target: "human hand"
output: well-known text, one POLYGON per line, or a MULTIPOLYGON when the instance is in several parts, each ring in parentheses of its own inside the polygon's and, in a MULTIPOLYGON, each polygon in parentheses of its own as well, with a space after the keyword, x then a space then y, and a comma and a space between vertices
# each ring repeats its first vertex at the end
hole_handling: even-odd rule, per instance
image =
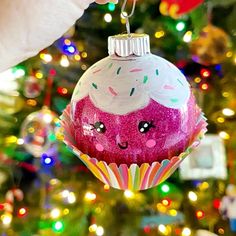
POLYGON ((109 2, 111 2, 117 4, 118 2, 118 0, 96 0, 96 3, 101 4, 105 4, 109 2))

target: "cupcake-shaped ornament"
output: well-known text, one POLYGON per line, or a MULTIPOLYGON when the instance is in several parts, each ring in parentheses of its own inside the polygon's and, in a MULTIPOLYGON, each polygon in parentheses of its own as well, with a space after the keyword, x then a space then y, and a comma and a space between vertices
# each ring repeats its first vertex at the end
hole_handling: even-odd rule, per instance
POLYGON ((109 56, 101 60, 89 68, 80 79, 74 91, 71 102, 63 113, 62 118, 62 125, 64 129, 65 142, 73 151, 101 181, 115 188, 121 189, 142 190, 155 186, 167 179, 177 168, 181 162, 198 143, 206 130, 206 123, 201 111, 196 104, 188 83, 182 73, 172 64, 163 58, 153 55, 150 51, 149 36, 144 34, 133 34, 129 35, 119 35, 109 37, 109 56))

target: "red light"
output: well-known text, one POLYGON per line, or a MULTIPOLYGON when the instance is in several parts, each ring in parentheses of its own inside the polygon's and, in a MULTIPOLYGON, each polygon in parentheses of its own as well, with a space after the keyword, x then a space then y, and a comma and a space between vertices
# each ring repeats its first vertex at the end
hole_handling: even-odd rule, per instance
POLYGON ((198 210, 197 212, 196 210, 196 216, 198 219, 202 219, 204 216, 205 215, 203 211, 202 210, 198 210))
POLYGON ((178 235, 179 235, 183 232, 182 231, 180 228, 176 228, 175 230, 175 234, 178 235))
POLYGON ((166 207, 171 205, 171 200, 166 198, 161 201, 162 205, 166 206, 166 207))
POLYGON ((206 69, 201 69, 200 73, 203 78, 207 78, 210 77, 211 73, 210 70, 206 69))
POLYGON ((208 90, 209 86, 207 83, 203 83, 201 86, 201 89, 204 90, 208 90))
POLYGON ((21 217, 25 216, 27 214, 27 210, 24 208, 20 208, 18 211, 18 216, 21 217))
POLYGON ((150 226, 145 226, 144 228, 144 232, 147 234, 148 234, 152 231, 151 230, 150 226))
POLYGON ((215 209, 219 209, 221 202, 221 200, 219 199, 214 199, 213 202, 213 206, 215 209))
POLYGON ((49 73, 51 76, 55 76, 56 74, 56 70, 55 69, 51 69, 50 68, 49 73))
POLYGON ((68 90, 67 89, 62 87, 58 87, 57 90, 58 93, 62 95, 66 95, 68 92, 68 90))
POLYGON ((0 210, 4 210, 4 204, 0 204, 0 210))

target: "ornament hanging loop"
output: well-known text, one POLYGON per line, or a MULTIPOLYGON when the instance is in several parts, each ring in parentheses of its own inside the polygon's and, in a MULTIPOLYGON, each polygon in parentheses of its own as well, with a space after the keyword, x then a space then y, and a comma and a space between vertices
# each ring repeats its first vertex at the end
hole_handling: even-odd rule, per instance
POLYGON ((129 14, 127 14, 125 10, 126 9, 127 1, 129 0, 124 0, 124 2, 121 9, 121 15, 125 18, 126 24, 127 33, 130 38, 131 36, 130 27, 129 18, 131 18, 134 14, 135 9, 136 5, 136 0, 133 0, 133 4, 131 13, 129 14))

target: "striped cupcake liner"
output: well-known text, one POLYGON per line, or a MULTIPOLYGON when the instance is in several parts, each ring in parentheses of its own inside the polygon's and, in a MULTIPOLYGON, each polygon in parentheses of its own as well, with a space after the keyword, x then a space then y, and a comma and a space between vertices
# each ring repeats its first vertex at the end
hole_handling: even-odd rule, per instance
POLYGON ((206 127, 207 125, 205 117, 201 113, 201 117, 198 122, 195 137, 190 146, 184 152, 177 156, 172 157, 170 160, 166 159, 161 162, 153 162, 152 164, 144 163, 140 166, 136 164, 133 164, 129 166, 125 164, 117 165, 116 163, 112 163, 108 164, 104 161, 99 161, 95 158, 90 157, 79 150, 76 146, 76 142, 73 135, 73 126, 70 119, 70 107, 68 106, 63 113, 61 119, 61 123, 64 135, 64 141, 66 145, 70 148, 73 153, 81 159, 81 160, 87 167, 99 180, 108 185, 117 189, 128 190, 144 190, 156 186, 164 181, 178 168, 180 164, 184 159, 193 149, 199 145, 200 141, 203 137, 207 130, 206 127))

